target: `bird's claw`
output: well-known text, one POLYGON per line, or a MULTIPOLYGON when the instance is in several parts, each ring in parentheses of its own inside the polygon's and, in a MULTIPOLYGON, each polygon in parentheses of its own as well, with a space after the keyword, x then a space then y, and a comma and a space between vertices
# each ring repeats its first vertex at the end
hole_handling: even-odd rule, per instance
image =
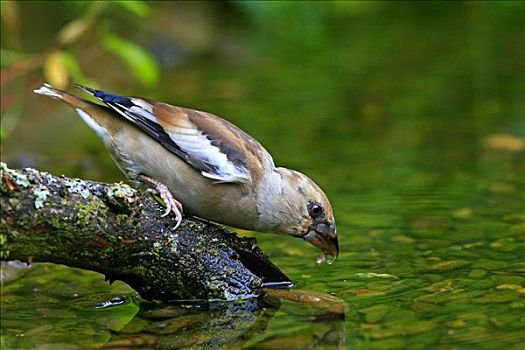
POLYGON ((150 193, 158 194, 164 202, 166 206, 166 210, 164 212, 161 216, 162 217, 168 216, 171 211, 175 214, 176 225, 173 227, 173 231, 178 228, 182 221, 183 208, 181 203, 175 199, 169 190, 166 185, 154 179, 141 175, 142 179, 150 184, 155 186, 155 188, 149 188, 147 191, 150 193))
POLYGON ((171 211, 175 214, 176 225, 172 228, 174 230, 179 227, 182 221, 182 204, 175 199, 166 187, 165 189, 161 189, 157 188, 162 199, 166 205, 166 211, 160 216, 163 217, 168 216, 171 211))

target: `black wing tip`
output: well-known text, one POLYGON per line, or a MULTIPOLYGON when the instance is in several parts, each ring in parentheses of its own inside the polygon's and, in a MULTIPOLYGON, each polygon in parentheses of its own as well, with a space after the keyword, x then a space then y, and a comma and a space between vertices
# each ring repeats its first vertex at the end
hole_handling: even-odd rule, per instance
POLYGON ((117 95, 106 92, 102 90, 93 89, 80 84, 74 84, 74 86, 90 94, 105 103, 114 103, 122 105, 126 107, 130 107, 134 105, 129 98, 124 96, 117 95))

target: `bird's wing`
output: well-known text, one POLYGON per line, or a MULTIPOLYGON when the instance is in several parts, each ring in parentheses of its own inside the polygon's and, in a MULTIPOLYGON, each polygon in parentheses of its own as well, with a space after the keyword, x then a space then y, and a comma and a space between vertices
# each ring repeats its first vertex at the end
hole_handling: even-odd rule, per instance
POLYGON ((251 170, 255 168, 262 168, 263 158, 269 159, 273 164, 271 157, 259 143, 234 125, 223 119, 208 113, 174 106, 160 102, 142 98, 113 95, 105 92, 77 85, 81 89, 93 95, 161 144, 168 150, 176 155, 197 170, 204 176, 214 180, 219 183, 251 183, 253 179, 251 170))

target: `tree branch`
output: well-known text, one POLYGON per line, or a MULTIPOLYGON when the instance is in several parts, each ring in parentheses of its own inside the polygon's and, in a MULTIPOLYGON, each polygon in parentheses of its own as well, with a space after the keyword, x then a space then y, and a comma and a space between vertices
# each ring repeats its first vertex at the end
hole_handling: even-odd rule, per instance
POLYGON ((164 210, 149 194, 137 191, 124 184, 106 184, 55 176, 29 168, 22 170, 9 169, 5 163, 0 163, 1 190, 0 257, 5 260, 15 260, 50 262, 97 271, 104 274, 109 281, 118 279, 128 283, 145 298, 166 301, 178 299, 234 299, 250 297, 259 294, 263 285, 274 284, 291 285, 289 279, 265 257, 252 238, 241 238, 219 226, 186 218, 177 230, 171 231, 175 224, 174 218, 160 216, 164 210))

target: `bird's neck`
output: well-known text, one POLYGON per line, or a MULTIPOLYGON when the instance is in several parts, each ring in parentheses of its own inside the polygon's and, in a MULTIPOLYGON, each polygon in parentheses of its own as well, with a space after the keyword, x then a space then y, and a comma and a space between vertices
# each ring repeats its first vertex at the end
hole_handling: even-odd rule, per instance
POLYGON ((297 212, 295 207, 299 204, 294 202, 289 191, 293 188, 288 175, 289 169, 283 168, 274 168, 261 179, 258 189, 257 208, 259 215, 259 220, 256 230, 263 232, 271 232, 287 234, 293 234, 291 227, 295 226, 290 223, 292 213, 297 212))

